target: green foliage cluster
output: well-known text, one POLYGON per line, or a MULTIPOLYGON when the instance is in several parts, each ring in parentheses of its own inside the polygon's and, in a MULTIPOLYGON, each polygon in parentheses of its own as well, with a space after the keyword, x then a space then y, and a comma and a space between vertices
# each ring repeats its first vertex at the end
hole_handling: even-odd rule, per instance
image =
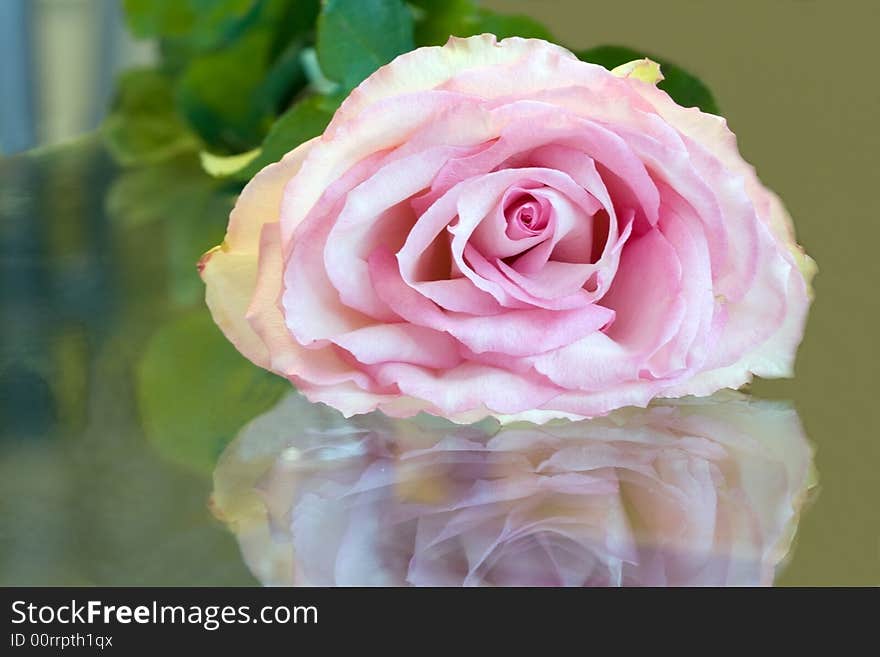
MULTIPOLYGON (((502 38, 514 35, 554 40, 546 28, 529 16, 497 14, 482 7, 474 0, 197 0, 124 0, 129 27, 136 36, 158 39, 162 59, 155 69, 130 71, 121 77, 114 107, 103 128, 110 150, 123 165, 154 163, 187 151, 204 151, 219 157, 251 154, 232 161, 236 165, 217 167, 212 173, 241 183, 292 148, 323 131, 343 98, 368 75, 400 54, 421 46, 444 44, 450 35, 467 36, 488 32, 502 38)), ((687 71, 661 58, 651 57, 660 62, 666 79, 660 84, 678 103, 717 113, 717 106, 705 85, 687 71)), ((583 59, 611 67, 646 54, 620 46, 599 46, 576 53, 583 59)))

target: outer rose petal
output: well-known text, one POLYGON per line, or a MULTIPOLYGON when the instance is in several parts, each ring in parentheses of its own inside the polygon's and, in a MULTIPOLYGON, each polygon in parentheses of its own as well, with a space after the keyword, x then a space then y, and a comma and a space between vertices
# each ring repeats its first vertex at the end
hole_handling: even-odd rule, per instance
POLYGON ((299 169, 317 138, 304 143, 288 154, 279 162, 267 166, 252 179, 241 193, 231 214, 226 237, 221 245, 206 253, 199 262, 199 271, 206 285, 206 302, 217 325, 241 353, 258 365, 267 369, 270 365, 270 355, 265 345, 255 333, 245 318, 256 286, 260 238, 263 224, 277 221, 284 187, 299 169))
POLYGON ((812 280, 818 272, 817 264, 797 243, 795 238, 793 222, 781 199, 771 190, 765 189, 769 207, 769 215, 768 220, 771 230, 778 240, 788 248, 797 268, 804 280, 808 297, 812 301, 813 295, 812 280))
POLYGON ((672 101, 665 92, 648 85, 640 85, 636 89, 655 109, 664 120, 711 152, 726 168, 743 176, 746 181, 746 190, 758 208, 763 210, 761 217, 770 227, 774 235, 791 253, 808 287, 817 270, 816 263, 797 245, 792 221, 784 206, 776 194, 769 190, 758 180, 754 167, 745 161, 739 153, 735 134, 729 130, 726 119, 701 112, 696 108, 683 108, 672 101))
MULTIPOLYGON (((499 42, 493 33, 466 38, 450 37, 446 45, 423 48, 401 55, 369 77, 351 93, 339 109, 328 129, 332 133, 335 128, 357 115, 370 105, 391 97, 440 87, 461 72, 472 69, 514 64, 531 57, 558 57, 576 59, 571 52, 562 47, 539 40, 510 37, 499 42)), ((492 88, 482 90, 488 96, 493 96, 492 88)), ((504 80, 499 79, 498 83, 503 84, 504 80)))
MULTIPOLYGON (((742 317, 743 326, 764 320, 764 314, 782 303, 784 321, 770 338, 762 340, 736 363, 697 374, 694 378, 663 392, 664 396, 676 396, 686 394, 708 394, 723 387, 738 387, 751 380, 753 374, 770 377, 791 376, 797 347, 802 337, 804 323, 812 294, 811 281, 817 270, 816 264, 796 243, 792 221, 779 198, 759 181, 752 166, 743 159, 738 150, 735 135, 729 130, 725 119, 690 108, 679 107, 664 92, 649 85, 638 85, 634 88, 650 103, 664 120, 718 160, 731 175, 743 176, 745 189, 773 239, 765 241, 765 249, 777 250, 779 259, 788 262, 789 268, 776 261, 776 284, 783 300, 752 302, 752 318, 742 317)), ((753 295, 767 289, 763 282, 753 285, 753 295)), ((733 314, 739 312, 735 306, 728 311, 733 314)), ((726 343, 722 334, 720 345, 726 343)))
POLYGON ((347 382, 355 382, 363 388, 369 387, 370 383, 366 376, 343 362, 337 353, 331 349, 314 350, 305 348, 295 340, 289 331, 279 304, 279 296, 281 292, 283 264, 281 256, 280 233, 277 222, 263 225, 257 282, 252 301, 246 313, 247 320, 268 349, 270 356, 269 368, 306 388, 311 384, 334 385, 347 382))
POLYGON ((279 162, 265 167, 248 184, 242 192, 231 215, 227 236, 223 243, 205 254, 199 264, 200 273, 206 285, 206 301, 216 323, 240 352, 256 364, 289 378, 314 401, 326 401, 348 415, 372 411, 381 403, 407 416, 429 407, 427 403, 367 391, 368 381, 364 374, 344 364, 335 353, 325 350, 308 350, 294 340, 287 328, 279 304, 282 268, 278 218, 284 187, 298 171, 316 140, 311 140, 298 147, 279 162), (322 394, 313 395, 315 383, 322 394))
POLYGON ((232 215, 226 240, 200 262, 212 314, 224 333, 248 358, 289 378, 313 401, 326 401, 349 415, 379 408, 391 415, 411 415, 422 410, 466 421, 491 413, 499 417, 596 416, 626 404, 644 405, 657 395, 703 394, 743 383, 753 375, 789 376, 809 303, 809 280, 816 267, 795 243, 791 222, 778 199, 761 185, 722 119, 679 107, 653 86, 660 74, 652 61, 635 62, 611 73, 547 42, 483 35, 405 54, 364 81, 343 104, 323 136, 298 148, 281 162, 266 168, 246 187, 232 215), (542 204, 541 237, 518 245, 498 204, 510 188, 542 204), (372 267, 376 254, 385 254, 387 276, 372 267), (529 187, 540 170, 543 190, 529 187), (487 191, 489 178, 506 181, 487 191))

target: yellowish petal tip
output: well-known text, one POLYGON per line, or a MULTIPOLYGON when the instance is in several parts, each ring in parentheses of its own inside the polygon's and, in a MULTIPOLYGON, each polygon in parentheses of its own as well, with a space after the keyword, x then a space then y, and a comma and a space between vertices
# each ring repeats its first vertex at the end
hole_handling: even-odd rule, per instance
POLYGON ((206 266, 214 254, 218 251, 223 249, 223 243, 214 247, 203 254, 197 263, 197 268, 200 275, 202 275, 206 266))
POLYGON ((610 72, 619 77, 636 79, 655 85, 664 79, 659 64, 647 58, 644 58, 626 63, 616 67, 610 72))
POLYGON ((792 250, 796 264, 802 275, 806 283, 808 296, 811 301, 814 299, 814 289, 812 283, 815 276, 818 272, 818 265, 810 256, 805 253, 801 247, 796 246, 792 250))
POLYGON ((261 149, 257 148, 237 155, 229 156, 224 156, 216 155, 206 151, 201 151, 199 155, 203 169, 210 175, 214 177, 224 177, 236 172, 243 168, 257 157, 260 153, 261 149))

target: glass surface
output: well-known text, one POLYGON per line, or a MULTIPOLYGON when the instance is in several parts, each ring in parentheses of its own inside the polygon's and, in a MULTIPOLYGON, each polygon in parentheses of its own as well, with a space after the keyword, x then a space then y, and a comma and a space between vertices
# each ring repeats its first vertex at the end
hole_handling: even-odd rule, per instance
MULTIPOLYGON (((342 582, 372 571, 380 584, 403 577, 434 583, 764 583, 787 585, 880 585, 880 411, 876 399, 880 203, 876 194, 878 88, 859 67, 869 61, 877 10, 870 2, 844 11, 833 3, 728 3, 722 20, 710 3, 653 3, 635 23, 628 8, 600 2, 585 16, 584 2, 558 2, 542 17, 562 40, 573 44, 628 43, 690 65, 712 88, 744 151, 765 182, 782 195, 795 219, 799 239, 820 265, 816 294, 794 380, 754 382, 749 393, 774 403, 716 400, 670 411, 713 421, 686 430, 654 427, 655 417, 637 413, 617 419, 616 429, 653 447, 601 431, 603 422, 568 428, 585 454, 614 452, 615 460, 588 466, 561 455, 556 431, 511 433, 483 424, 465 437, 433 423, 343 424, 328 410, 304 405, 286 384, 248 364, 219 334, 206 311, 195 263, 201 253, 221 240, 234 191, 211 182, 189 158, 147 169, 118 170, 95 138, 0 162, 0 576, 1 584, 222 585, 287 582, 295 570, 303 582, 325 582, 328 567, 301 545, 291 518, 308 515, 304 494, 317 491, 337 506, 322 511, 320 529, 305 534, 338 554, 346 550, 350 570, 332 575, 342 582), (487 499, 474 526, 448 514, 473 506, 474 481, 514 484, 512 497, 487 499), (572 489, 546 492, 545 505, 525 510, 517 501, 538 473, 572 489), (373 498, 356 484, 374 470, 387 473, 373 498), (694 504, 713 498, 715 540, 706 543, 707 510, 694 504), (674 520, 657 490, 661 483, 668 495, 681 495, 674 520), (328 433, 337 452, 311 450, 309 441, 328 433), (691 479, 668 479, 672 462, 689 464, 691 479), (455 534, 438 538, 436 518, 459 523, 455 534), (477 530, 492 527, 508 527, 503 540, 488 541, 477 530), (462 467, 462 451, 446 449, 455 441, 468 441, 469 467, 462 467), (633 568, 634 554, 654 556, 650 571, 633 568), (612 509, 643 521, 621 530, 612 509), (359 499, 391 510, 386 517, 356 503, 359 499), (346 530, 364 538, 360 543, 339 539, 346 530), (412 451, 429 464, 411 469, 412 451), (401 560, 420 566, 402 576, 401 560)), ((493 2, 498 8, 536 13, 533 3, 493 2)))
POLYGON ((244 558, 255 575, 266 585, 371 586, 684 586, 770 585, 787 559, 801 511, 815 484, 811 449, 794 410, 787 404, 758 401, 727 391, 709 398, 660 402, 646 409, 624 409, 594 420, 499 424, 491 419, 475 425, 458 425, 427 415, 404 421, 373 414, 348 419, 293 393, 249 424, 225 451, 215 472, 214 510, 237 535, 244 558))
MULTIPOLYGON (((731 393, 619 412, 606 419, 535 427, 524 422, 500 429, 491 420, 464 428, 426 417, 395 422, 376 414, 349 421, 324 406, 308 404, 280 381, 249 364, 219 334, 206 310, 194 264, 200 253, 221 238, 232 192, 210 181, 192 158, 128 172, 116 169, 96 137, 58 150, 9 160, 2 164, 3 366, 0 372, 4 520, 0 548, 1 577, 5 584, 222 584, 264 583, 357 584, 754 584, 815 582, 822 571, 800 565, 804 538, 790 551, 801 513, 806 508, 805 527, 835 508, 822 505, 830 484, 819 466, 822 493, 817 496, 813 449, 792 406, 731 393)), ((850 448, 840 437, 819 453, 850 448)))

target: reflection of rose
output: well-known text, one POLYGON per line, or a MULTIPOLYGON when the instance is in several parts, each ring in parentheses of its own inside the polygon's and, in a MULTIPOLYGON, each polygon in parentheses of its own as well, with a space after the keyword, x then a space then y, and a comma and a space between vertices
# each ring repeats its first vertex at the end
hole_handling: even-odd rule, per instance
POLYGON ((762 185, 737 151, 734 137, 721 118, 680 107, 655 86, 657 67, 647 60, 610 72, 543 41, 482 36, 407 53, 369 77, 343 104, 326 132, 260 172, 243 192, 231 216, 226 240, 201 261, 208 303, 219 326, 246 357, 291 379, 310 400, 330 403, 348 415, 379 408, 392 416, 408 416, 422 410, 459 419, 492 413, 594 416, 625 405, 644 405, 655 396, 700 395, 743 384, 752 376, 789 376, 809 303, 805 276, 813 266, 795 244, 790 220, 778 199, 762 185))
POLYGON ((788 551, 811 474, 811 453, 793 409, 732 394, 720 399, 692 400, 618 412, 600 420, 530 424, 456 426, 435 420, 389 421, 374 415, 347 422, 324 410, 320 425, 303 415, 316 409, 293 395, 274 410, 253 422, 227 451, 216 472, 214 501, 219 514, 237 533, 245 558, 256 576, 266 584, 329 585, 729 585, 771 584, 777 566, 788 551))

